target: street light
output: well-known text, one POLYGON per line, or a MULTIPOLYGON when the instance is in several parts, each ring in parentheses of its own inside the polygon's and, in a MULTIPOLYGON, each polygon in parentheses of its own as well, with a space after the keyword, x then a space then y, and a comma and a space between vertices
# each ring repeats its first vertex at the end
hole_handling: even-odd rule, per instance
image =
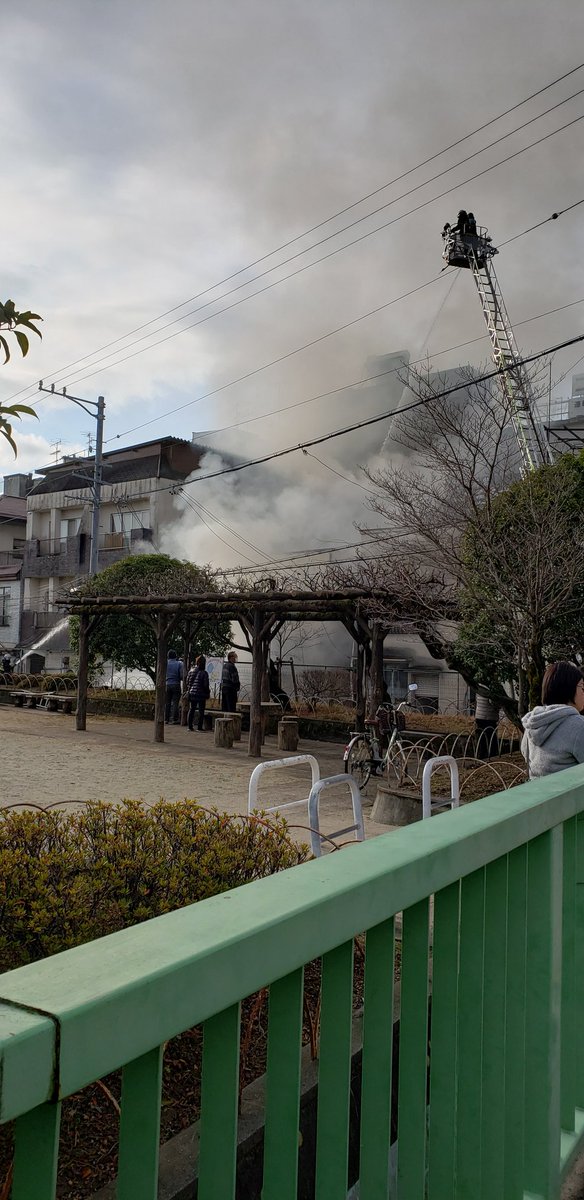
MULTIPOLYGON (((98 572, 98 554, 99 524, 101 497, 103 446, 103 433, 105 414, 105 401, 103 396, 99 396, 96 401, 76 397, 68 394, 64 386, 60 393, 55 391, 54 383, 50 388, 44 387, 42 379, 39 383, 39 390, 45 393, 61 395, 75 403, 96 420, 96 441, 92 495, 92 517, 89 572, 90 576, 98 572)), ((87 481, 87 476, 80 477, 87 481)))

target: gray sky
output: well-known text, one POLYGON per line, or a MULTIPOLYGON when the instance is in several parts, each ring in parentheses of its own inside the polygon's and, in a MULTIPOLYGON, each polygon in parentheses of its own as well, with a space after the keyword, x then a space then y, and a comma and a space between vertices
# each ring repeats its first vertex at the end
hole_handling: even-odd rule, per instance
MULTIPOLYGON (((441 226, 463 205, 489 226, 496 244, 583 197, 584 120, 476 181, 320 264, 152 349, 162 325, 212 299, 215 303, 182 323, 188 325, 312 260, 305 256, 219 303, 217 297, 249 276, 241 276, 136 335, 148 337, 132 347, 127 333, 200 292, 405 171, 578 64, 584 20, 580 0, 434 3, 429 0, 305 0, 169 0, 164 6, 149 0, 34 0, 4 14, 2 23, 3 143, 2 295, 43 314, 43 346, 33 345, 26 364, 14 359, 0 374, 0 398, 6 400, 41 376, 89 397, 106 394, 108 439, 156 417, 161 419, 123 438, 127 443, 155 436, 210 430, 364 378, 369 358, 405 348, 415 357, 428 350, 438 368, 489 357, 486 341, 438 359, 438 351, 484 333, 480 310, 470 278, 446 279, 249 380, 167 418, 161 416, 440 274, 441 226), (118 337, 114 356, 99 364, 88 356, 118 337)), ((496 264, 511 316, 517 321, 584 296, 582 270, 584 207, 503 249, 496 264)), ((255 268, 253 275, 422 182, 584 86, 584 69, 534 102, 322 230, 255 268)), ((583 113, 584 95, 313 253, 313 258, 404 212, 583 113)), ((213 440, 214 446, 265 451, 337 424, 335 401, 328 399, 213 440)), ((19 466, 28 469, 48 461, 50 443, 60 437, 63 450, 83 446, 90 422, 72 406, 45 399, 39 406, 39 421, 23 423, 19 466)), ((521 349, 537 349, 581 331, 583 306, 517 329, 521 349)), ((555 360, 555 378, 578 358, 577 348, 555 360)), ((0 447, 0 469, 12 470, 11 455, 0 447)))

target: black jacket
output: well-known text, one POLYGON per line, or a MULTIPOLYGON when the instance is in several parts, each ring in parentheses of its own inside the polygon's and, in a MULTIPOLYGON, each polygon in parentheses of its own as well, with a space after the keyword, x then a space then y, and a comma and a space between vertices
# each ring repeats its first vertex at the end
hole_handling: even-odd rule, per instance
POLYGON ((223 665, 221 683, 222 687, 228 687, 238 691, 240 690, 240 681, 238 672, 235 663, 225 661, 223 665))

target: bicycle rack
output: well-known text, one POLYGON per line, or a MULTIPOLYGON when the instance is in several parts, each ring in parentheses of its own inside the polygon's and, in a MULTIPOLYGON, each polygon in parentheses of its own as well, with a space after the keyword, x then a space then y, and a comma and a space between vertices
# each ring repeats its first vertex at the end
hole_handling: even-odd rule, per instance
MULTIPOLYGON (((257 793, 260 779, 264 772, 268 770, 297 766, 303 764, 309 764, 311 768, 312 780, 312 789, 320 779, 320 769, 317 759, 308 753, 283 759, 269 760, 258 764, 251 774, 248 793, 248 814, 252 813, 257 807, 257 793)), ((265 813, 273 812, 301 804, 309 805, 311 792, 309 796, 298 800, 290 801, 262 809, 265 813)))
POLYGON ((459 806, 460 789, 458 764, 452 756, 446 755, 431 759, 424 766, 422 778, 422 815, 423 819, 431 816, 433 811, 437 812, 447 808, 453 809, 459 806), (434 771, 441 766, 448 766, 450 771, 451 787, 451 793, 450 798, 440 798, 432 799, 431 788, 431 777, 434 771))
POLYGON ((322 838, 320 834, 319 813, 320 794, 328 788, 335 785, 343 785, 348 786, 351 793, 354 820, 354 824, 333 832, 326 837, 333 839, 347 833, 355 832, 357 841, 363 841, 365 837, 361 798, 358 786, 353 778, 344 773, 317 780, 313 784, 308 801, 308 813, 310 829, 311 848, 315 857, 320 857, 322 853, 322 838))

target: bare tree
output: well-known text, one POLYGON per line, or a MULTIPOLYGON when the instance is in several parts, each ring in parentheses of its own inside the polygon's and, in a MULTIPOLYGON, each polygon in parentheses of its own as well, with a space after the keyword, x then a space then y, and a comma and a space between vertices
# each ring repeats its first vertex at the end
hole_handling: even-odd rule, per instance
POLYGON ((517 679, 526 678, 531 701, 535 700, 548 644, 574 641, 583 577, 580 548, 583 535, 583 468, 569 456, 520 480, 520 454, 513 432, 509 405, 491 382, 477 382, 469 368, 466 394, 442 395, 440 383, 427 374, 411 373, 410 387, 420 406, 394 419, 391 439, 401 450, 400 462, 365 472, 376 491, 369 504, 377 520, 360 531, 376 539, 377 547, 368 563, 359 562, 350 572, 352 579, 384 575, 392 598, 390 608, 394 621, 397 596, 402 619, 414 626, 435 658, 443 658, 473 684, 484 683, 504 702, 505 662, 517 679), (461 638, 460 621, 468 636, 461 638))

